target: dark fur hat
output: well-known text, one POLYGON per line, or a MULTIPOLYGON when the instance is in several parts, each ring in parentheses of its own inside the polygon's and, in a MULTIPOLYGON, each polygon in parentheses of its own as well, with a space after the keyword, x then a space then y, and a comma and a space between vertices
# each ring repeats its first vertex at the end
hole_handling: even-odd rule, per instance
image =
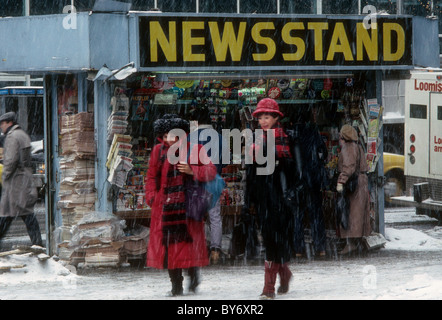
POLYGON ((157 120, 153 123, 154 133, 157 135, 161 135, 166 133, 173 129, 181 129, 185 131, 187 134, 190 130, 190 127, 189 122, 185 120, 180 118, 178 115, 174 114, 165 114, 161 118, 157 120))

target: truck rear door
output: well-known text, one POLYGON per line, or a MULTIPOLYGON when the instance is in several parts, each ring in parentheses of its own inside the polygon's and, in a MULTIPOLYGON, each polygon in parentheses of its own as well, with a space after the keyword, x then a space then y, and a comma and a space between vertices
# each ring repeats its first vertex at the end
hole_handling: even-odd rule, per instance
POLYGON ((442 176, 442 93, 430 93, 430 131, 429 166, 430 174, 442 176))

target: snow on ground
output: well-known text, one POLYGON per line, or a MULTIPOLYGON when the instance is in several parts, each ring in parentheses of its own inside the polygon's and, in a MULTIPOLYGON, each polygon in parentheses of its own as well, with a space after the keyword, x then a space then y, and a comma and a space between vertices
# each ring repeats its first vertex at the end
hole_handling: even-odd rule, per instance
MULTIPOLYGON (((331 299, 344 300, 382 300, 386 299, 409 300, 442 299, 442 228, 436 226, 430 230, 420 231, 409 228, 397 229, 386 226, 386 248, 361 256, 331 258, 324 260, 308 260, 294 261, 289 265, 294 275, 289 294, 282 296, 277 296, 277 300, 327 300, 331 299)), ((77 275, 52 258, 42 263, 34 256, 27 254, 0 258, 0 267, 7 265, 26 265, 25 267, 11 270, 0 274, 0 300, 32 299, 43 300, 164 300, 169 299, 181 301, 214 300, 256 300, 261 292, 264 278, 264 269, 261 263, 211 266, 202 269, 202 280, 198 294, 168 299, 165 294, 170 290, 170 283, 167 272, 163 270, 129 268, 100 270, 94 270, 77 275)))
POLYGON ((385 235, 386 240, 388 241, 385 247, 387 249, 395 250, 412 251, 442 251, 442 241, 434 238, 423 232, 409 228, 405 229, 386 228, 385 235))
POLYGON ((22 268, 13 268, 9 271, 0 274, 0 287, 4 285, 10 286, 11 285, 26 284, 40 282, 64 282, 71 281, 78 276, 74 274, 60 263, 56 261, 52 258, 42 262, 39 261, 36 256, 29 253, 30 254, 12 255, 0 258, 0 267, 11 266, 25 266, 22 268))

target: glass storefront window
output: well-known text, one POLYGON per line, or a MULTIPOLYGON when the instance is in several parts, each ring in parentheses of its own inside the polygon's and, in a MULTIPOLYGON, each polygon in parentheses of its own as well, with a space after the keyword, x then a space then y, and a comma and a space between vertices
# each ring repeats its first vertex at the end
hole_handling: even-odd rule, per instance
MULTIPOLYGON (((58 14, 62 14, 63 12, 63 8, 68 5, 71 5, 71 0, 31 0, 30 3, 30 15, 37 15, 58 14)), ((74 5, 77 6, 76 1, 75 0, 74 5)))
POLYGON ((264 1, 260 0, 241 0, 240 3, 240 13, 244 13, 247 14, 252 13, 256 13, 261 14, 259 13, 269 14, 271 13, 276 14, 277 12, 277 1, 275 0, 264 1))
POLYGON ((283 14, 315 14, 316 12, 316 0, 302 1, 280 0, 280 13, 283 14))
POLYGON ((154 0, 133 0, 131 1, 132 3, 131 10, 138 11, 146 11, 151 9, 155 7, 155 5, 154 0))
POLYGON ((62 115, 76 113, 78 112, 78 86, 76 76, 72 75, 66 75, 62 76, 59 76, 57 83, 57 91, 58 111, 59 115, 62 115))
POLYGON ((199 0, 199 12, 202 13, 237 13, 237 0, 226 0, 222 1, 206 0, 199 0))
MULTIPOLYGON (((408 14, 418 16, 427 16, 431 14, 431 1, 417 0, 413 0, 415 1, 408 1, 404 2, 404 14, 408 14)), ((437 1, 433 1, 435 5, 436 7, 437 5, 437 1)))
POLYGON ((358 14, 358 1, 352 0, 322 0, 322 13, 325 14, 358 14))
POLYGON ((16 16, 20 16, 24 14, 24 10, 23 1, 11 0, 3 0, 1 5, 0 8, 0 17, 16 16))
POLYGON ((390 14, 396 14, 397 12, 397 8, 396 1, 388 0, 372 0, 368 1, 364 0, 365 1, 361 1, 361 9, 368 5, 374 6, 376 8, 376 12, 384 11, 390 14))
POLYGON ((158 0, 158 8, 163 12, 196 12, 196 0, 158 0))

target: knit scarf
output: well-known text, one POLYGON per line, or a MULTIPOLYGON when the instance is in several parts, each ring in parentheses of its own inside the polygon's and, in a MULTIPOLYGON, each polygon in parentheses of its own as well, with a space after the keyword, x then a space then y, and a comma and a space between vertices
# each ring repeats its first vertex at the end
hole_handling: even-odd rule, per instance
POLYGON ((169 163, 167 156, 168 147, 163 144, 160 150, 160 160, 162 164, 160 172, 164 172, 162 168, 167 167, 167 175, 164 190, 165 201, 162 210, 162 223, 163 245, 168 246, 169 244, 173 244, 181 242, 193 242, 187 227, 186 210, 185 182, 186 176, 177 170, 177 166, 169 163))
MULTIPOLYGON (((284 130, 279 123, 272 127, 273 130, 274 128, 275 145, 276 157, 277 159, 288 158, 292 158, 292 155, 290 149, 290 141, 288 136, 284 131, 284 130)), ((268 132, 265 132, 263 136, 264 136, 264 145, 268 144, 267 143, 267 136, 268 132)))

